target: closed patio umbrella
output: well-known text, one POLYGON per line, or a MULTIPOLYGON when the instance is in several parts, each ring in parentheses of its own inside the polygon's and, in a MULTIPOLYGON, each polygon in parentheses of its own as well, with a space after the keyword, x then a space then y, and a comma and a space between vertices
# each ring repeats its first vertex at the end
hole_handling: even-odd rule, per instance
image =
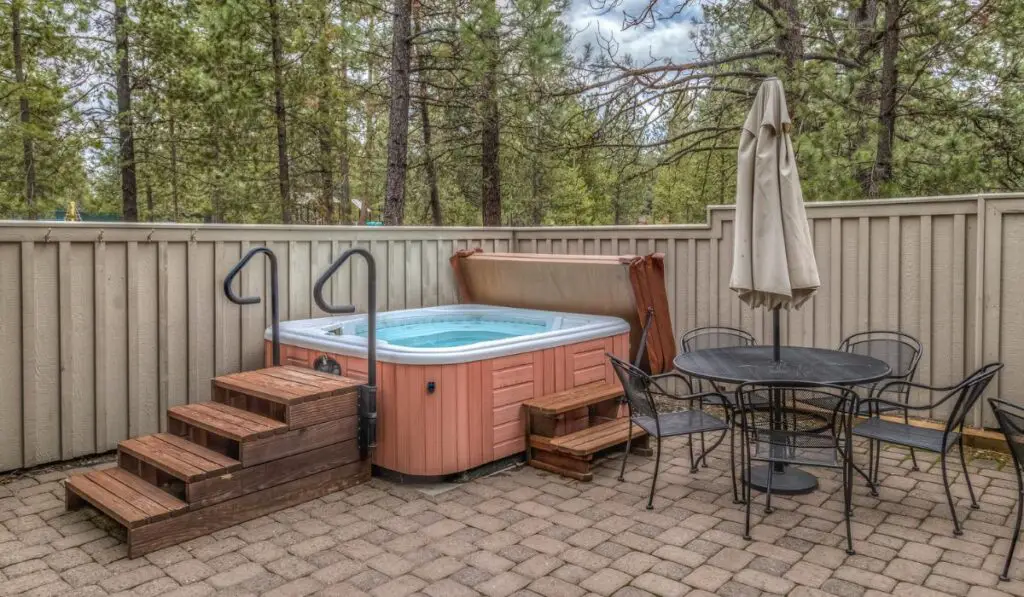
POLYGON ((750 307, 765 307, 773 310, 774 360, 779 361, 779 308, 797 308, 816 292, 820 283, 790 135, 791 123, 781 82, 775 77, 762 82, 743 127, 739 144, 738 157, 733 268, 729 285, 750 307))

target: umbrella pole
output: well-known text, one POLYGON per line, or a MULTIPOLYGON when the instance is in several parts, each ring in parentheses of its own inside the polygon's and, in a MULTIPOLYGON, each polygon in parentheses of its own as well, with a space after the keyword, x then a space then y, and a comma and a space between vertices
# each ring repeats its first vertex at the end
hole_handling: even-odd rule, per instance
POLYGON ((772 310, 773 323, 772 321, 773 329, 773 359, 775 363, 780 363, 780 319, 779 308, 777 307, 772 310))

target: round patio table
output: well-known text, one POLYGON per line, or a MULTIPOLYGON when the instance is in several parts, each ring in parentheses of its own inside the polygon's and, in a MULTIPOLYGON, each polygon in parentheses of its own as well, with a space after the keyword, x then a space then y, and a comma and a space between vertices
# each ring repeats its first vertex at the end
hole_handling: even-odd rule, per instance
MULTIPOLYGON (((891 374, 891 369, 885 362, 865 355, 827 349, 800 347, 780 347, 780 361, 773 361, 773 346, 740 346, 706 349, 678 354, 674 360, 674 367, 682 373, 697 378, 732 384, 755 382, 770 385, 774 382, 795 382, 817 384, 854 385, 877 381, 891 374)), ((817 486, 817 477, 797 467, 776 464, 771 486, 773 492, 783 494, 800 494, 812 492, 817 486)), ((767 489, 768 465, 752 467, 749 483, 753 488, 763 491, 767 489)))

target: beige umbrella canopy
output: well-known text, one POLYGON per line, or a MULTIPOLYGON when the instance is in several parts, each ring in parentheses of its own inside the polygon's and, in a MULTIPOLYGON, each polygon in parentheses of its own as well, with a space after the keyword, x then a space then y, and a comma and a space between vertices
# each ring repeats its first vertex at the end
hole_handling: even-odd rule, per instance
POLYGON ((766 307, 772 309, 798 307, 817 291, 820 283, 790 135, 791 124, 781 81, 770 77, 762 83, 744 124, 739 144, 738 158, 733 271, 730 280, 730 288, 738 293, 740 299, 753 307, 766 307))

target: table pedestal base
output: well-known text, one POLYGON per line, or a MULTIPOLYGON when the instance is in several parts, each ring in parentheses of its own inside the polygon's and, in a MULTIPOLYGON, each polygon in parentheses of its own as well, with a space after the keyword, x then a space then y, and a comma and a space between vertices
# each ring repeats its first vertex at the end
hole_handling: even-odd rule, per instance
MULTIPOLYGON (((818 486, 818 481, 815 476, 796 467, 788 465, 781 472, 777 470, 772 474, 771 487, 772 493, 783 495, 794 495, 812 493, 818 486)), ((768 485, 769 465, 752 466, 750 477, 747 481, 753 489, 763 492, 767 490, 768 485)))

